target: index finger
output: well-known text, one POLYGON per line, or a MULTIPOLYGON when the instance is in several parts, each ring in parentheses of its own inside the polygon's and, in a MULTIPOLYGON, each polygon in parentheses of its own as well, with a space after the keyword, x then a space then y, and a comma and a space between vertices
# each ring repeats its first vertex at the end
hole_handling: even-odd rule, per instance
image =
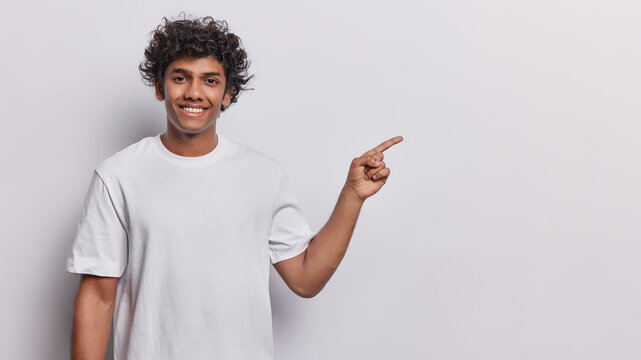
POLYGON ((374 148, 373 150, 380 152, 382 152, 386 150, 392 146, 402 141, 404 137, 400 136, 397 136, 392 138, 385 141, 374 148))

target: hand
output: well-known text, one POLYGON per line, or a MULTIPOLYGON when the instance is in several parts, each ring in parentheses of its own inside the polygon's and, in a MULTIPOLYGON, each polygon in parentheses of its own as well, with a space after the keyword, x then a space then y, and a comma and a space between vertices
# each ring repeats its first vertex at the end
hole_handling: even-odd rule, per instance
POLYGON ((390 169, 386 167, 383 158, 383 151, 400 142, 403 140, 402 136, 397 136, 385 141, 374 148, 366 152, 362 156, 353 159, 348 174, 346 185, 347 188, 353 190, 359 199, 363 201, 380 190, 385 183, 390 173, 390 169))

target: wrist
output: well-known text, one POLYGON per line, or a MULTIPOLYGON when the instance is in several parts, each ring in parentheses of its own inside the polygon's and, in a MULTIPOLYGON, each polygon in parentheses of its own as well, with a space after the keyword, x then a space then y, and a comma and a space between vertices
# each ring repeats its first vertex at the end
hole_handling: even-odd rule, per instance
POLYGON ((342 195, 347 202, 353 204, 357 206, 362 206, 366 198, 362 199, 361 199, 353 188, 347 184, 346 183, 341 192, 342 195))

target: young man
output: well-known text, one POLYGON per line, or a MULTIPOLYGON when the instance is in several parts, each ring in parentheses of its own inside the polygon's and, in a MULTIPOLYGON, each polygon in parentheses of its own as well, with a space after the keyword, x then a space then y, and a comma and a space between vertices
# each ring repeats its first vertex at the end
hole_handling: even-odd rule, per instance
POLYGON ((143 78, 154 87, 157 99, 165 103, 168 129, 164 133, 142 139, 102 161, 95 169, 85 200, 75 239, 67 260, 67 272, 83 274, 76 298, 71 349, 73 359, 104 359, 113 320, 114 327, 114 359, 119 360, 273 359, 271 311, 268 282, 270 261, 293 293, 306 298, 317 295, 338 267, 346 251, 363 202, 382 187, 390 173, 383 160, 383 151, 401 141, 402 136, 390 139, 352 160, 346 181, 330 219, 320 231, 312 232, 299 208, 286 176, 276 160, 216 132, 216 119, 238 96, 251 76, 247 75, 248 60, 237 36, 228 31, 226 23, 207 18, 192 20, 166 20, 154 33, 140 68, 143 78))

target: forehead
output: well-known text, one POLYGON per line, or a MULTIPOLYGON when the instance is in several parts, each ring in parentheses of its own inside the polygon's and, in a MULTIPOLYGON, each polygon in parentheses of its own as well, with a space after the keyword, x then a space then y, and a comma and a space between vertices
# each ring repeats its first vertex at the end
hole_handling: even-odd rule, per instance
POLYGON ((218 60, 213 57, 203 57, 197 58, 187 57, 183 57, 176 60, 169 64, 167 68, 166 74, 170 73, 176 69, 181 69, 186 70, 196 75, 207 73, 211 73, 216 72, 221 74, 221 76, 224 76, 224 67, 218 60))

